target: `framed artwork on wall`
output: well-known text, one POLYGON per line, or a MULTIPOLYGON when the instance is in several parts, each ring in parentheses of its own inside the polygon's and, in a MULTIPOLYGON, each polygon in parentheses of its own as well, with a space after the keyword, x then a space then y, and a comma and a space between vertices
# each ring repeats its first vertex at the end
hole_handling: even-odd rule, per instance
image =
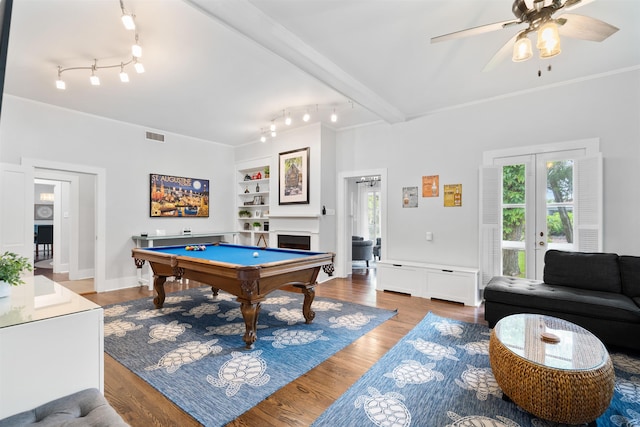
POLYGON ((309 157, 310 147, 284 152, 279 154, 279 205, 294 204, 309 204, 309 157))
POLYGON ((209 217, 209 180, 174 176, 157 174, 150 174, 150 217, 209 217))
POLYGON ((34 204, 34 220, 53 220, 53 204, 34 204))

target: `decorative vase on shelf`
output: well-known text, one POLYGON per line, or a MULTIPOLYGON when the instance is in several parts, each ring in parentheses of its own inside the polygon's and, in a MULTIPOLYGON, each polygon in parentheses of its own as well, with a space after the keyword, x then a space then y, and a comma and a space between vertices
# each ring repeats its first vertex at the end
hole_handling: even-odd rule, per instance
POLYGON ((12 286, 8 283, 4 281, 0 281, 0 298, 8 297, 11 294, 11 290, 12 286))
POLYGON ((256 193, 259 192, 260 192, 260 188, 259 184, 256 184, 256 193))

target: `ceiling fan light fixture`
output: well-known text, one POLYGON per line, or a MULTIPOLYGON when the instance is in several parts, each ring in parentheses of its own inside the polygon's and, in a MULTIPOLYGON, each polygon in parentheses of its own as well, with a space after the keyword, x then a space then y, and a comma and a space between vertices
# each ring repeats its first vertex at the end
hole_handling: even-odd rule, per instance
POLYGON ((549 58, 558 55, 561 51, 561 47, 559 33, 557 24, 551 20, 539 27, 538 32, 537 47, 540 52, 540 58, 549 58))
POLYGON ((513 62, 522 62, 527 60, 531 58, 533 54, 532 51, 532 44, 530 40, 525 33, 521 33, 518 37, 514 45, 512 59, 513 62))

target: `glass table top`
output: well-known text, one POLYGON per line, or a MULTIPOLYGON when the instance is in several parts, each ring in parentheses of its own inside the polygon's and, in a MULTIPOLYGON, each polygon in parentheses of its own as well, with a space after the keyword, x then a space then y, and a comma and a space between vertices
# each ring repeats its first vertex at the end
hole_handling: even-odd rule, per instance
POLYGON ((94 309, 100 309, 101 307, 44 276, 37 275, 24 278, 25 284, 13 287, 9 296, 0 298, 0 328, 8 327, 94 309))
POLYGON ((534 363, 550 368, 568 370, 589 370, 597 368, 608 361, 608 352, 600 340, 590 332, 583 328, 570 322, 549 316, 533 314, 516 314, 504 318, 497 322, 494 329, 495 336, 504 346, 517 355, 534 363))

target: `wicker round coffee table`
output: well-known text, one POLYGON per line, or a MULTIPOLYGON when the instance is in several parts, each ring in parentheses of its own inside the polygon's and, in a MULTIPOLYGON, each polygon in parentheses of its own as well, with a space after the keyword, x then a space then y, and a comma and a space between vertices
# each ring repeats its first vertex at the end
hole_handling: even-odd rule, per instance
POLYGON ((614 369, 608 353, 601 341, 590 332, 570 322, 552 317, 534 314, 515 314, 499 320, 491 333, 489 355, 492 371, 504 394, 517 405, 539 418, 559 423, 574 424, 593 423, 610 405, 614 388, 614 369))

